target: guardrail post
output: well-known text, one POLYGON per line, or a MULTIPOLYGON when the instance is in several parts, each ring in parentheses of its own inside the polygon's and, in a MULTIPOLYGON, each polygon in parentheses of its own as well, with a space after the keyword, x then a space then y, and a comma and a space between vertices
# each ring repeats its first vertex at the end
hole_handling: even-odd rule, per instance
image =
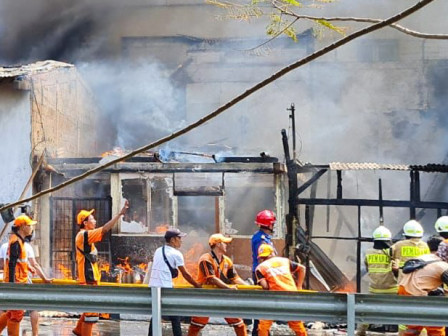
POLYGON ((152 336, 162 336, 161 305, 161 288, 159 287, 151 287, 151 291, 152 309, 151 307, 152 315, 152 336))
POLYGON ((353 294, 347 294, 347 335, 355 335, 355 295, 353 294))

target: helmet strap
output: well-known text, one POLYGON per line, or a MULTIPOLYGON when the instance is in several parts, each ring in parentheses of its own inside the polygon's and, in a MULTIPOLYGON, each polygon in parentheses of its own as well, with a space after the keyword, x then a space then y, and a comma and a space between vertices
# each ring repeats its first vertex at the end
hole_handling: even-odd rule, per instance
POLYGON ((265 230, 271 233, 272 235, 273 231, 273 226, 269 227, 265 226, 260 226, 260 229, 264 231, 265 230))

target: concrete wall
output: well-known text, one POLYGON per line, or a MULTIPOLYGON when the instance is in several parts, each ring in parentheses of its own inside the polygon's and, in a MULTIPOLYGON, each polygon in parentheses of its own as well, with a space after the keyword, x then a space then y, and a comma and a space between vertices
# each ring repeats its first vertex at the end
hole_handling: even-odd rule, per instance
MULTIPOLYGON (((29 92, 15 90, 10 83, 4 82, 0 84, 0 137, 1 141, 0 152, 0 156, 3 162, 0 169, 0 203, 10 203, 18 200, 31 174, 30 156, 31 140, 31 130, 30 99, 29 92)), ((0 218, 0 229, 5 225, 0 218)), ((26 196, 31 195, 31 189, 29 189, 26 196)), ((8 239, 6 234, 4 240, 8 239)))
POLYGON ((32 114, 33 154, 38 155, 45 149, 50 157, 82 157, 97 156, 101 153, 98 148, 100 130, 97 129, 99 114, 92 95, 75 68, 71 67, 38 74, 29 77, 32 106, 32 114))

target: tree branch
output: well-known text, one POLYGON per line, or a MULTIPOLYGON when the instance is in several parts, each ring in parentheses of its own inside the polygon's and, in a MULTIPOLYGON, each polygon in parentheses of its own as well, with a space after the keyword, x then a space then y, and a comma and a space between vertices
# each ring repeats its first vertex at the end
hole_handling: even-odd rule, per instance
MULTIPOLYGON (((368 18, 346 17, 321 17, 305 15, 301 15, 289 10, 289 8, 285 6, 278 5, 275 0, 272 3, 274 7, 280 11, 285 14, 293 17, 297 19, 303 19, 315 21, 317 20, 332 21, 345 21, 371 23, 378 23, 384 21, 380 19, 368 18)), ((442 40, 448 39, 448 34, 433 34, 423 33, 413 30, 407 28, 398 24, 393 23, 389 26, 399 31, 417 38, 433 39, 437 39, 442 40)))
POLYGON ((134 156, 147 150, 158 146, 176 138, 192 130, 214 118, 259 90, 290 72, 338 48, 359 37, 380 29, 387 26, 408 16, 435 0, 422 0, 409 8, 385 20, 362 29, 355 32, 293 63, 248 89, 214 111, 193 123, 177 131, 154 142, 139 148, 121 157, 92 169, 82 174, 64 182, 57 186, 40 192, 30 197, 7 205, 0 208, 0 212, 15 206, 35 199, 68 186, 104 169, 134 156))

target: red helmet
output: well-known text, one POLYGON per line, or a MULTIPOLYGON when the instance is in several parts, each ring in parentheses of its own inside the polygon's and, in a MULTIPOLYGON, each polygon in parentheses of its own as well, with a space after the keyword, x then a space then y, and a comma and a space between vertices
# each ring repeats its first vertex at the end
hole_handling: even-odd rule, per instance
POLYGON ((274 213, 270 210, 263 210, 257 214, 255 221, 255 225, 256 224, 261 227, 267 228, 272 230, 273 227, 276 222, 276 217, 274 213))

